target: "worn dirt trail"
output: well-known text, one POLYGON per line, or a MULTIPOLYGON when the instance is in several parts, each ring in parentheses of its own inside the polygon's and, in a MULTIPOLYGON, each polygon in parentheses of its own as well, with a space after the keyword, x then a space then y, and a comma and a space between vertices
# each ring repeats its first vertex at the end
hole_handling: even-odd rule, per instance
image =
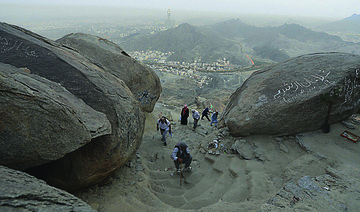
MULTIPOLYGON (((169 117, 179 117, 180 108, 170 107, 158 104, 152 114, 148 114, 143 142, 136 156, 124 167, 115 172, 112 176, 100 184, 76 194, 99 211, 221 211, 271 211, 296 210, 318 210, 355 211, 360 205, 359 199, 360 195, 360 166, 358 162, 360 158, 360 148, 358 143, 354 143, 340 136, 341 132, 347 128, 340 123, 333 125, 330 133, 325 134, 320 131, 316 131, 294 136, 279 137, 269 136, 252 136, 244 138, 236 138, 229 136, 225 129, 219 130, 210 126, 207 120, 200 120, 201 125, 193 132, 191 122, 186 126, 181 125, 177 119, 172 120, 173 130, 173 137, 168 136, 168 145, 164 147, 159 133, 155 130, 157 115, 160 111, 169 117), (185 172, 182 186, 180 186, 180 177, 175 172, 174 164, 170 158, 174 145, 183 140, 189 145, 193 159, 191 172, 185 172), (207 144, 217 138, 226 148, 221 150, 219 155, 209 154, 207 144), (299 201, 293 202, 293 196, 300 197, 299 201), (311 186, 306 188, 302 182, 311 186)), ((360 128, 357 124, 351 131, 360 135, 360 128)))

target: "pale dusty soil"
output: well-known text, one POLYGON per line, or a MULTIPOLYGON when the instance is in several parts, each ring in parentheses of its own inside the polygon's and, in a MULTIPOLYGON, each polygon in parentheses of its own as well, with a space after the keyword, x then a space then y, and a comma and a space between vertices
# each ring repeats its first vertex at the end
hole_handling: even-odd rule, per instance
POLYGON ((163 92, 153 112, 147 116, 142 145, 132 160, 125 166, 116 171, 113 175, 99 184, 74 195, 86 201, 95 209, 101 212, 136 211, 360 211, 360 143, 354 143, 339 135, 346 129, 360 136, 360 125, 352 124, 356 129, 347 129, 342 123, 332 124, 330 133, 324 134, 320 130, 292 136, 279 137, 273 136, 253 136, 242 138, 231 137, 225 128, 219 130, 209 126, 208 120, 202 120, 196 131, 192 131, 192 118, 187 126, 180 125, 179 118, 181 107, 186 104, 195 109, 195 96, 200 96, 207 104, 212 103, 220 112, 229 97, 248 75, 235 73, 238 77, 224 75, 211 82, 199 90, 195 78, 179 76, 169 73, 158 73, 163 87, 163 92), (175 144, 184 140, 190 147, 193 158, 192 171, 184 173, 184 178, 180 187, 180 176, 176 174, 170 155, 175 144), (156 121, 160 111, 170 119, 173 126, 173 137, 168 137, 168 146, 163 146, 160 135, 156 130, 156 121), (207 146, 213 139, 217 139, 226 147, 217 155, 209 154, 207 146), (300 199, 294 201, 293 196, 300 199))
POLYGON ((332 124, 330 133, 324 134, 320 130, 293 136, 278 137, 274 136, 253 136, 242 138, 231 137, 224 128, 219 130, 210 126, 208 120, 201 120, 199 128, 192 132, 192 121, 186 126, 180 125, 179 120, 180 107, 166 106, 158 103, 153 113, 147 115, 146 126, 141 147, 128 165, 118 170, 110 177, 100 184, 75 194, 99 211, 188 211, 357 211, 360 207, 360 144, 352 142, 340 136, 344 130, 348 130, 360 136, 360 126, 353 123, 354 129, 347 129, 342 123, 332 124), (170 157, 174 144, 184 140, 190 147, 193 158, 192 171, 184 173, 185 178, 180 187, 180 176, 175 173, 174 165, 170 157), (168 136, 168 146, 164 147, 159 133, 155 130, 157 117, 160 111, 169 117, 173 116, 173 137, 168 136), (221 144, 225 146, 227 153, 221 150, 219 155, 208 154, 207 143, 215 139, 219 139, 221 144), (238 151, 231 150, 231 146, 237 141, 238 151), (299 201, 293 201, 292 196, 299 197, 299 201), (311 179, 303 184, 303 179, 311 179), (299 190, 295 185, 302 186, 299 190))

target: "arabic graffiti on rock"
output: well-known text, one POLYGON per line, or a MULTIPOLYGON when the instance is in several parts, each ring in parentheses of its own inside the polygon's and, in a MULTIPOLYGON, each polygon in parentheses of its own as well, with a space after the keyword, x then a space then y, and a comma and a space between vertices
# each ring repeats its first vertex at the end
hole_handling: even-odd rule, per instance
MULTIPOLYGON (((323 86, 331 86, 335 87, 336 86, 339 90, 338 97, 344 97, 344 103, 351 101, 355 89, 360 86, 358 82, 360 74, 360 70, 356 68, 355 73, 355 77, 345 77, 343 84, 337 85, 332 81, 328 79, 331 73, 330 71, 318 70, 318 72, 302 79, 289 82, 284 82, 282 87, 277 90, 273 96, 273 99, 281 101, 285 103, 289 103, 295 101, 296 97, 304 95, 314 90, 323 86)), ((329 96, 335 95, 333 89, 329 96)))
POLYGON ((0 54, 4 54, 11 51, 20 51, 24 53, 25 55, 33 57, 38 57, 38 56, 35 50, 31 49, 29 45, 27 45, 23 42, 18 40, 16 40, 9 38, 0 35, 0 54))

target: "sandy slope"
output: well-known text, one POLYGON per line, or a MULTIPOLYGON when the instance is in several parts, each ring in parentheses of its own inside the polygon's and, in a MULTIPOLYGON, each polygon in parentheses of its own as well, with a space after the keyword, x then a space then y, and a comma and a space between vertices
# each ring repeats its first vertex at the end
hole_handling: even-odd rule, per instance
MULTIPOLYGON (((160 111, 171 117, 178 117, 181 108, 169 107, 158 104, 153 113, 147 116, 146 128, 142 144, 136 156, 128 165, 120 169, 111 177, 102 183, 87 190, 75 194, 100 211, 180 211, 184 210, 197 211, 300 211, 304 210, 317 211, 357 211, 360 205, 360 167, 359 163, 360 153, 359 143, 355 144, 339 135, 347 128, 340 123, 333 125, 330 133, 325 134, 320 131, 316 131, 294 136, 283 137, 265 136, 254 136, 243 138, 232 138, 224 129, 218 130, 210 126, 207 120, 200 121, 201 126, 194 132, 191 125, 183 126, 179 124, 178 118, 172 121, 174 137, 168 139, 168 146, 163 147, 159 133, 155 129, 155 123, 157 115, 160 111), (184 173, 185 179, 180 187, 180 177, 176 173, 170 155, 175 144, 183 140, 188 143, 192 151, 193 160, 191 172, 184 173), (207 143, 218 137, 229 153, 221 151, 219 155, 208 154, 207 143), (303 181, 309 187, 303 191, 290 187, 294 185, 304 185, 303 181), (231 147, 236 141, 242 156, 238 153, 231 151, 231 147), (299 201, 292 201, 293 196, 300 197, 299 201)), ((354 124, 356 128, 349 131, 360 135, 360 126, 354 124)))

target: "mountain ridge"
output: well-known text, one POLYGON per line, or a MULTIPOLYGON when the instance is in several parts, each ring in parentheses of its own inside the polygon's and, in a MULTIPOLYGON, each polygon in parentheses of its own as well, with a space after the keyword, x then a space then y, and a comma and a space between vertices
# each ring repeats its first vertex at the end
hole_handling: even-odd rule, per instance
POLYGON ((120 45, 129 51, 140 50, 156 50, 164 52, 176 52, 167 60, 173 60, 183 62, 191 62, 196 58, 201 58, 203 62, 211 62, 226 57, 233 64, 237 64, 245 66, 249 65, 248 55, 258 61, 279 62, 297 56, 310 53, 336 51, 359 54, 360 52, 357 48, 360 44, 344 41, 338 36, 312 30, 297 24, 286 24, 274 27, 259 27, 246 24, 239 19, 231 19, 226 21, 206 26, 193 26, 187 23, 179 25, 178 27, 150 35, 140 35, 127 39, 122 40, 120 45))
POLYGON ((360 14, 358 14, 354 13, 354 14, 346 18, 342 19, 338 21, 332 22, 318 27, 318 29, 325 31, 332 32, 354 33, 360 34, 360 14))
POLYGON ((208 33, 200 28, 184 23, 175 28, 160 32, 153 35, 142 35, 134 36, 129 39, 124 40, 119 44, 129 51, 146 50, 155 50, 163 52, 175 52, 167 59, 187 62, 193 62, 194 58, 200 58, 204 62, 211 62, 224 57, 228 58, 235 62, 235 64, 248 64, 249 62, 242 53, 241 45, 230 42, 224 38, 218 36, 213 33, 208 33))

